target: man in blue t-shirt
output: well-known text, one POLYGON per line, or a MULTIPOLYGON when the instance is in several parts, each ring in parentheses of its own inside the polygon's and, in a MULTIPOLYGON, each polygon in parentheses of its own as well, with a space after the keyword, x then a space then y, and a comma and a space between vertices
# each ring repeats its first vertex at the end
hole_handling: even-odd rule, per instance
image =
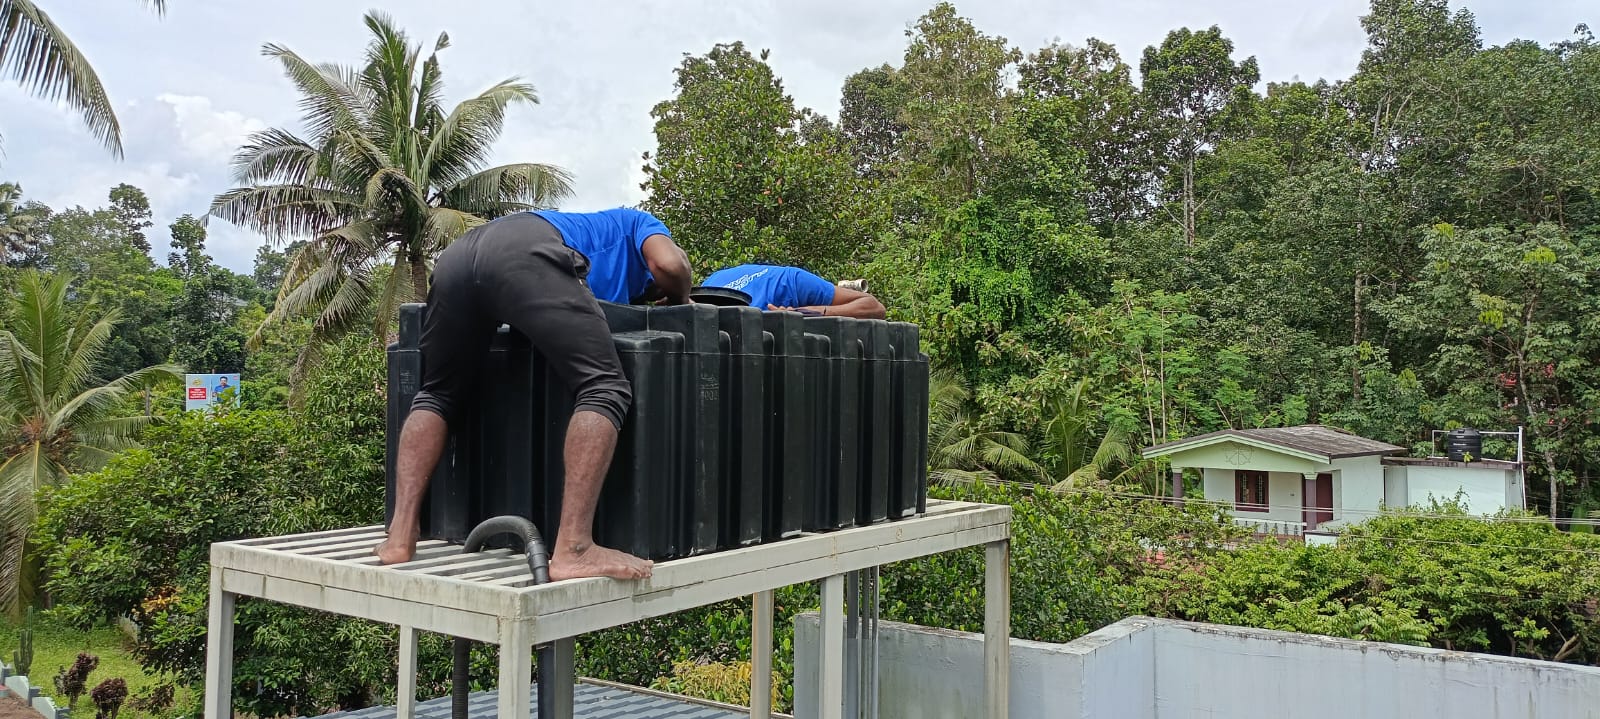
POLYGON ((529 338, 557 375, 573 389, 575 400, 564 449, 565 472, 561 517, 549 566, 551 580, 602 576, 629 580, 651 576, 651 562, 593 543, 594 512, 618 435, 631 403, 631 386, 624 375, 598 300, 619 303, 653 300, 675 305, 689 302, 692 273, 687 257, 657 218, 638 210, 622 208, 591 213, 527 212, 500 218, 468 231, 440 254, 435 264, 419 348, 423 359, 423 380, 403 427, 396 462, 395 510, 387 539, 374 550, 384 565, 408 562, 415 553, 421 497, 442 451, 462 393, 486 351, 495 328, 504 321, 529 338))
POLYGON ((801 268, 775 265, 747 264, 724 269, 713 273, 702 282, 703 286, 740 290, 751 296, 751 306, 774 311, 797 311, 807 314, 850 317, 866 319, 884 319, 887 313, 881 302, 866 292, 831 283, 817 275, 801 268))

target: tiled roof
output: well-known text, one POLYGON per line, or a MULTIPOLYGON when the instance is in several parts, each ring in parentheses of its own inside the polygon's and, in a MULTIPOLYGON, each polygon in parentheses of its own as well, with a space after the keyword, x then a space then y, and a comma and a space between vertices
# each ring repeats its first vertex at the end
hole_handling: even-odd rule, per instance
MULTIPOLYGON (((578 682, 574 695, 574 719, 738 719, 748 717, 748 713, 710 706, 683 699, 673 698, 618 687, 578 682)), ((498 719, 498 697, 494 691, 482 691, 469 694, 468 715, 471 719, 498 719)), ((318 719, 396 719, 395 706, 380 706, 345 712, 336 712, 324 715, 318 719)), ((417 703, 415 719, 451 719, 451 698, 446 696, 417 703)), ((536 719, 538 688, 534 685, 529 715, 536 719)))
POLYGON ((1291 427, 1247 429, 1241 430, 1230 429, 1195 436, 1149 447, 1142 452, 1145 457, 1158 456, 1169 452, 1233 438, 1246 439, 1324 456, 1333 459, 1392 454, 1406 451, 1405 448, 1383 442, 1362 437, 1346 431, 1321 425, 1302 425, 1291 427))

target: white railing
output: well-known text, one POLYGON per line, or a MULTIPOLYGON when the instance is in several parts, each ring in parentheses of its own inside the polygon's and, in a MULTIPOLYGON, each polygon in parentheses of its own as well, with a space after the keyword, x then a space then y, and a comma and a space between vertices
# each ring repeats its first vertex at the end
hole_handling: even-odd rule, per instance
POLYGON ((1232 519, 1235 524, 1249 529, 1254 533, 1278 536, 1303 536, 1305 529, 1305 523, 1296 521, 1251 518, 1247 517, 1234 516, 1232 519))

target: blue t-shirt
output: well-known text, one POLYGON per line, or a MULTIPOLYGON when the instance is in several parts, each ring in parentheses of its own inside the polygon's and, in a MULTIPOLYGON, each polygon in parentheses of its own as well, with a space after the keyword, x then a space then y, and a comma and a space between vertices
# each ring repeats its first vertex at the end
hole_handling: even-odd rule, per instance
POLYGON ((751 306, 763 309, 769 304, 782 307, 828 306, 833 303, 836 288, 832 283, 806 270, 794 267, 763 265, 742 265, 717 271, 706 278, 702 285, 740 290, 752 296, 751 306))
POLYGON ((560 232, 566 245, 583 254, 590 264, 586 281, 594 296, 599 300, 625 304, 641 294, 653 280, 641 251, 642 245, 647 238, 657 234, 671 236, 666 226, 649 213, 629 208, 617 208, 597 212, 575 213, 551 211, 537 211, 533 213, 548 221, 560 232))

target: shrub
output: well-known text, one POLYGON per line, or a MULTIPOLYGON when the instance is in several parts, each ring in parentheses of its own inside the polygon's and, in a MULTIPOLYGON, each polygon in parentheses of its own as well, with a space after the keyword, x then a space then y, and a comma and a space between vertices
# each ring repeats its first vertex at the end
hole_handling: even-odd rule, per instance
POLYGON ((174 706, 176 690, 175 685, 169 682, 151 687, 148 691, 132 698, 129 703, 130 707, 141 714, 160 715, 174 706))
MULTIPOLYGON (((127 614, 142 627, 134 652, 146 669, 169 674, 198 693, 203 683, 210 544, 217 541, 372 524, 383 520, 383 355, 371 341, 350 340, 330 350, 323 374, 308 381, 304 407, 293 410, 238 410, 178 415, 147 431, 142 448, 122 453, 98 473, 80 476, 46 497, 40 533, 57 616, 81 626, 127 614)), ((259 715, 314 715, 333 707, 356 708, 373 702, 394 685, 396 636, 393 628, 247 599, 238 605, 235 684, 240 709, 259 715)), ((435 646, 432 657, 448 656, 435 646)))
MULTIPOLYGON (((1012 636, 1036 641, 1065 642, 1128 616, 1141 603, 1135 580, 1160 566, 1145 559, 1158 550, 1167 562, 1178 563, 1211 556, 1242 533, 1231 525, 1219 521, 1211 510, 1193 504, 1184 509, 1158 503, 1137 501, 1094 490, 1066 493, 1017 487, 974 484, 934 488, 932 495, 948 499, 1011 505, 1013 509, 1011 568, 1012 636)), ((977 547, 886 566, 882 573, 883 619, 963 631, 983 631, 983 548, 977 547)))
MULTIPOLYGON (((752 666, 748 661, 729 663, 680 661, 673 664, 671 675, 657 678, 649 687, 657 690, 687 695, 740 706, 749 706, 751 701, 752 666)), ((784 679, 775 672, 771 676, 773 701, 771 709, 776 710, 784 679)))
MULTIPOLYGON (((1156 503, 1140 503, 1096 491, 1068 494, 1001 486, 973 485, 934 488, 931 494, 945 499, 1010 504, 1014 507, 1012 561, 1013 636, 1044 641, 1066 641, 1127 616, 1140 602, 1133 581, 1164 566, 1145 561, 1151 550, 1162 550, 1171 564, 1210 557, 1243 533, 1198 505, 1183 510, 1156 503)), ((682 693, 714 699, 711 679, 728 682, 724 669, 748 660, 751 627, 749 599, 647 620, 582 637, 579 641, 579 669, 584 675, 638 685, 668 683, 682 693), (688 665, 713 668, 683 669, 688 665)), ((983 549, 976 548, 885 566, 880 575, 882 618, 964 631, 981 631, 983 616, 983 549)), ((774 676, 784 682, 776 697, 779 711, 788 711, 793 702, 793 615, 819 606, 816 585, 799 585, 776 592, 774 676)))
POLYGON ((1260 545, 1211 557, 1204 565, 1171 568, 1145 576, 1141 584, 1145 613, 1183 619, 1592 664, 1600 660, 1600 546, 1591 535, 1570 535, 1540 521, 1484 521, 1478 518, 1438 516, 1460 511, 1449 505, 1430 509, 1427 517, 1394 511, 1346 529, 1334 547, 1260 545))
POLYGON ((99 661, 97 656, 80 652, 71 667, 61 667, 54 679, 54 685, 59 693, 68 697, 68 703, 69 709, 75 707, 77 701, 86 690, 88 677, 98 665, 99 661))
POLYGON ((106 680, 94 688, 89 694, 97 709, 96 719, 115 719, 128 694, 127 685, 121 677, 106 680))

